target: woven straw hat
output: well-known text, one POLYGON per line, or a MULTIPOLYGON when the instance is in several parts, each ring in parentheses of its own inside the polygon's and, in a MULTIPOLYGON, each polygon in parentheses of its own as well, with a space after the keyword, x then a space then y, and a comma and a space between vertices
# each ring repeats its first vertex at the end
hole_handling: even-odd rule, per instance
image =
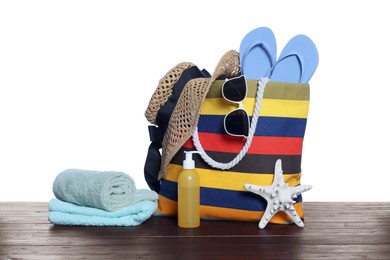
MULTIPOLYGON (((178 151, 192 135, 197 127, 200 111, 204 100, 210 88, 215 80, 220 79, 237 76, 240 72, 239 59, 238 51, 232 50, 224 54, 217 65, 211 78, 196 78, 191 80, 186 84, 174 109, 169 122, 168 127, 164 135, 162 145, 162 157, 161 166, 158 179, 161 179, 165 174, 169 163, 178 151)), ((180 63, 168 72, 161 80, 156 90, 151 99, 148 107, 145 113, 146 117, 151 124, 156 124, 155 120, 159 109, 162 107, 172 93, 173 86, 178 80, 182 72, 186 69, 194 65, 191 63, 180 63)))
POLYGON ((177 65, 167 72, 164 76, 160 81, 153 95, 152 96, 147 109, 145 115, 148 121, 152 124, 156 124, 156 118, 159 110, 166 102, 173 92, 173 87, 176 82, 180 79, 180 77, 185 70, 195 65, 189 62, 182 62, 177 65))

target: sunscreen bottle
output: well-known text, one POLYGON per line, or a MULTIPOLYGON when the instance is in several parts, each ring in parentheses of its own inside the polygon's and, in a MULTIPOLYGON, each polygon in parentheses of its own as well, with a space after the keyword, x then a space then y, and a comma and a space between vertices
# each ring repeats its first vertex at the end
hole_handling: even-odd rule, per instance
POLYGON ((198 173, 195 170, 195 163, 192 157, 192 153, 199 153, 196 151, 185 151, 185 159, 183 162, 183 170, 180 174, 178 180, 178 226, 182 228, 195 228, 200 226, 200 182, 198 173))

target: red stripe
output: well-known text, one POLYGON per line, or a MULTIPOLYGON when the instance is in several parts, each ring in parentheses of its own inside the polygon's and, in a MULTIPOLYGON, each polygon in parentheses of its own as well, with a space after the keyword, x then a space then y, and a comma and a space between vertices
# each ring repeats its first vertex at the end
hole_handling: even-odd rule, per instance
MULTIPOLYGON (((248 154, 262 154, 285 155, 302 155, 302 150, 303 138, 293 137, 283 137, 261 136, 255 136, 252 141, 251 147, 249 149, 248 154)), ((239 153, 241 150, 245 143, 245 138, 238 137, 234 137, 229 135, 225 135, 210 133, 199 133, 199 138, 204 150, 209 151, 223 152, 232 153, 239 153)), ((192 141, 192 137, 182 146, 185 148, 193 149, 195 148, 192 141)))

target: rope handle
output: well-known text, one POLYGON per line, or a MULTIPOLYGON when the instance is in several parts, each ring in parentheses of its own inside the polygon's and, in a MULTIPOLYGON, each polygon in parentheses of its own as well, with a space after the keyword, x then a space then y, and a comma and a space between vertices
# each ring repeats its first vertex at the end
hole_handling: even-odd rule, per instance
POLYGON ((243 158, 246 154, 249 149, 252 142, 253 138, 257 125, 257 123, 262 103, 263 96, 265 87, 269 82, 269 78, 260 78, 258 81, 258 88, 256 94, 256 101, 255 105, 248 136, 244 145, 242 149, 232 161, 225 163, 218 162, 211 158, 206 152, 203 148, 200 142, 198 134, 198 129, 196 128, 192 136, 194 145, 203 160, 212 167, 223 170, 227 170, 232 168, 238 164, 243 158))

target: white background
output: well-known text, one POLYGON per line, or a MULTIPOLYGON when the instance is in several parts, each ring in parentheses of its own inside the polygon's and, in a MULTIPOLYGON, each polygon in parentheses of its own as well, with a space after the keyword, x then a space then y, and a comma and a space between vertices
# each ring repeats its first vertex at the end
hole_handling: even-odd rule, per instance
POLYGON ((288 40, 297 34, 307 34, 317 45, 320 58, 318 68, 311 81, 311 102, 304 144, 302 167, 303 171, 302 184, 312 184, 314 189, 304 194, 304 201, 390 201, 389 140, 389 48, 388 26, 390 19, 386 1, 225 1, 50 1, 0 1, 0 201, 48 201, 53 197, 52 184, 58 172, 70 168, 124 171, 134 178, 138 188, 147 188, 142 172, 149 142, 147 128, 148 124, 144 112, 160 78, 172 67, 181 61, 190 61, 212 72, 222 55, 230 49, 238 50, 242 38, 254 28, 264 26, 271 28, 275 33, 279 53, 288 40))

